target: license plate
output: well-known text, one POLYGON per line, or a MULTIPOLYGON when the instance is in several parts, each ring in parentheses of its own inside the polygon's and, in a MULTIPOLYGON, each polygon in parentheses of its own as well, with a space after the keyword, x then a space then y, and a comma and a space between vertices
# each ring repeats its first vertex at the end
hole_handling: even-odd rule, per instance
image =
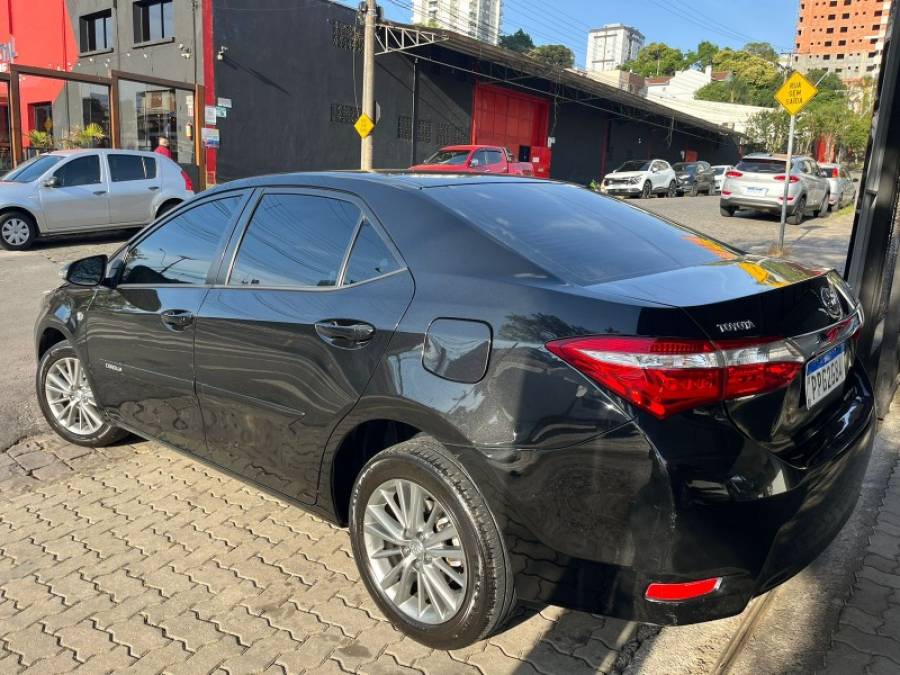
POLYGON ((805 376, 806 394, 806 408, 811 408, 840 386, 846 378, 846 350, 844 344, 840 344, 807 363, 805 376))
POLYGON ((767 189, 760 187, 746 187, 744 190, 745 194, 757 196, 763 196, 767 194, 767 189))

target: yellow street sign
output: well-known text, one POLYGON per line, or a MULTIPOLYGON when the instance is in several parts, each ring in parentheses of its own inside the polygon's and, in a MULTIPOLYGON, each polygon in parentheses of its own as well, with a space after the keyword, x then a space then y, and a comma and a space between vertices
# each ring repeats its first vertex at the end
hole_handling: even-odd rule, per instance
POLYGON ((361 138, 365 138, 370 135, 375 126, 375 124, 367 114, 362 113, 354 125, 354 127, 361 138))
POLYGON ((775 94, 776 101, 791 115, 796 115, 815 97, 818 92, 817 88, 799 72, 794 72, 784 83, 775 94))

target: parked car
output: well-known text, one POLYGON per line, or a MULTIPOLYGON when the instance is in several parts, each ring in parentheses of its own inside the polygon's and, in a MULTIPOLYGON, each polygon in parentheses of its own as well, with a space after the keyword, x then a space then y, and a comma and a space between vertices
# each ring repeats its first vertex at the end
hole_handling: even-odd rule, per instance
POLYGON ((681 162, 674 164, 672 168, 676 174, 678 194, 696 196, 701 193, 712 195, 715 189, 714 173, 712 168, 706 161, 698 161, 694 162, 681 162))
POLYGON ((6 250, 22 250, 28 248, 38 237, 143 226, 193 195, 193 187, 189 176, 173 161, 157 153, 127 150, 96 149, 92 150, 63 150, 40 155, 20 165, 0 178, 0 243, 6 250))
POLYGON ((604 176, 601 187, 601 193, 612 195, 637 196, 647 198, 655 194, 663 196, 673 197, 677 195, 677 180, 675 172, 666 160, 631 160, 627 161, 614 171, 604 176))
MULTIPOLYGON (((746 156, 731 170, 727 172, 720 196, 720 211, 723 216, 732 216, 738 208, 749 208, 772 213, 780 213, 784 192, 786 155, 758 153, 746 156)), ((828 214, 830 199, 830 189, 828 181, 822 177, 819 167, 811 157, 799 156, 792 158, 791 171, 788 179, 788 223, 799 225, 805 216, 824 217, 828 214)))
POLYGON ((820 163, 819 166, 821 176, 827 179, 829 184, 829 204, 832 209, 839 209, 849 204, 855 204, 857 191, 855 182, 851 177, 846 168, 838 164, 832 163, 820 163))
POLYGON ((410 171, 423 172, 486 173, 533 176, 533 166, 528 162, 516 162, 507 148, 485 145, 458 145, 441 148, 421 164, 410 167, 410 171))
POLYGON ((720 193, 724 182, 726 173, 734 168, 733 165, 713 165, 712 167, 714 174, 714 188, 716 193, 720 193))
POLYGON ((207 191, 142 231, 111 256, 86 257, 67 266, 64 285, 45 296, 35 328, 38 402, 52 429, 71 443, 100 447, 132 431, 218 465, 348 528, 360 575, 384 615, 419 642, 439 648, 460 648, 501 628, 517 598, 661 624, 691 623, 738 614, 752 597, 790 578, 827 546, 853 510, 866 466, 873 426, 873 392, 855 352, 862 311, 839 274, 749 254, 581 187, 527 178, 333 172, 271 176, 236 181, 207 191))

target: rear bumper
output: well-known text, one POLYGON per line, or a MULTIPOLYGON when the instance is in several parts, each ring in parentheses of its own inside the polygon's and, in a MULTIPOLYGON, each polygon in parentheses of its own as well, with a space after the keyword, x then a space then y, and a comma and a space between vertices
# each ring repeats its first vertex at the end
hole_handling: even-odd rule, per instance
MULTIPOLYGON (((756 198, 743 195, 730 195, 721 194, 720 199, 720 205, 723 207, 748 208, 771 213, 781 213, 781 199, 773 197, 762 197, 756 198)), ((794 213, 795 207, 796 195, 793 199, 789 199, 787 209, 788 213, 794 213)))
MULTIPOLYGON (((522 600, 660 624, 686 624, 723 618, 741 612, 752 597, 780 584, 804 568, 828 546, 853 511, 868 461, 874 425, 871 391, 863 374, 855 373, 854 393, 836 407, 815 434, 813 460, 808 468, 791 466, 758 445, 731 452, 731 439, 718 437, 722 447, 709 447, 689 459, 665 456, 634 423, 578 447, 552 451, 509 451, 492 453, 482 462, 483 453, 460 452, 460 457, 484 492, 504 532, 516 577, 517 593, 522 600), (720 588, 707 596, 683 602, 652 602, 643 597, 650 582, 676 583, 710 578, 722 577, 720 588), (691 470, 705 464, 703 472, 691 470)), ((701 430, 693 441, 703 448, 705 439, 701 430)))

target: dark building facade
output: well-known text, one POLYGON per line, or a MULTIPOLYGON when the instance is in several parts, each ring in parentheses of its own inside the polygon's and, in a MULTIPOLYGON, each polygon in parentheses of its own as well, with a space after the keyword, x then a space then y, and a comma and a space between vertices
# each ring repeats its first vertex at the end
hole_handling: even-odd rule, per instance
MULTIPOLYGON (((211 183, 267 172, 359 168, 360 142, 353 125, 361 111, 362 45, 356 10, 325 0, 42 0, 42 14, 31 0, 10 0, 0 8, 0 28, 16 46, 15 64, 117 79, 115 90, 105 94, 99 84, 85 105, 85 85, 49 83, 19 105, 23 157, 41 126, 58 129, 57 139, 96 120, 105 130, 111 146, 153 148, 161 135, 168 137, 181 163, 202 165, 211 183), (46 37, 47 6, 64 30, 49 32, 61 42, 46 37), (204 118, 205 107, 221 104, 218 117, 204 118), (163 79, 184 83, 184 88, 166 87, 163 79)), ((586 184, 628 159, 658 157, 672 161, 695 156, 718 164, 734 161, 740 148, 728 130, 665 108, 632 94, 568 71, 559 71, 503 49, 454 34, 437 33, 437 43, 376 56, 377 125, 374 134, 374 155, 377 168, 402 168, 422 160, 443 145, 474 142, 506 145, 522 161, 533 161, 537 174, 586 184)))

